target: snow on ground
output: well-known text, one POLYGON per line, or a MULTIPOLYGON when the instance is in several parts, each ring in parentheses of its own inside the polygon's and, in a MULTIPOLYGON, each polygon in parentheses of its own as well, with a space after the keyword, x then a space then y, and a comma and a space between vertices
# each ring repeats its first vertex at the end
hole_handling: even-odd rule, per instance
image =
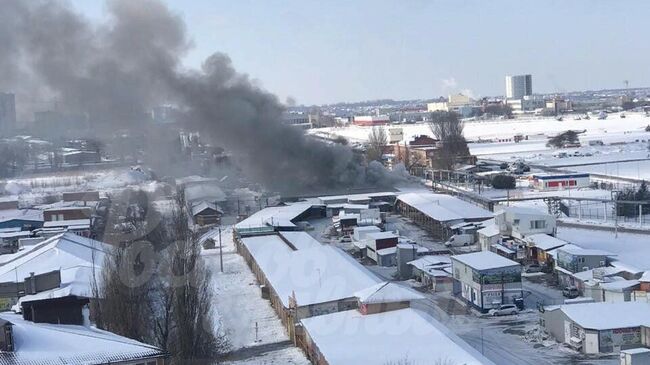
POLYGON ((155 191, 161 184, 154 181, 148 173, 139 169, 123 168, 115 168, 106 170, 55 172, 44 174, 0 180, 0 196, 9 199, 16 199, 25 205, 42 204, 45 196, 70 191, 97 190, 101 192, 109 192, 127 187, 136 186, 147 191, 155 191))
MULTIPOLYGON (((216 319, 227 337, 232 347, 233 351, 284 342, 289 340, 283 325, 270 305, 269 301, 262 299, 260 289, 254 276, 244 260, 236 251, 232 237, 232 229, 228 228, 222 231, 223 258, 224 273, 220 272, 219 248, 204 251, 203 256, 213 273, 213 285, 215 293, 215 309, 217 313, 216 319)), ((248 358, 242 358, 228 364, 310 364, 300 349, 290 346, 286 346, 248 358)), ((218 233, 213 232, 212 235, 218 243, 218 233)))
MULTIPOLYGON (((553 118, 535 117, 520 117, 516 119, 508 120, 470 121, 465 123, 465 135, 468 140, 510 138, 517 134, 533 136, 539 134, 553 135, 568 130, 586 130, 585 138, 609 140, 622 136, 630 132, 641 133, 650 122, 650 118, 645 117, 644 113, 626 113, 626 118, 622 120, 618 114, 612 114, 605 120, 590 119, 577 121, 569 117, 560 123, 553 118)), ((351 126, 340 127, 312 129, 307 132, 313 134, 344 136, 354 142, 361 142, 365 141, 372 127, 351 126)), ((411 140, 413 136, 425 134, 432 135, 429 126, 425 123, 392 126, 388 127, 399 127, 403 129, 405 141, 411 140)))
POLYGON ((616 255, 616 259, 624 263, 635 267, 640 270, 650 270, 650 235, 621 232, 618 232, 618 238, 614 231, 563 227, 558 227, 557 237, 587 249, 594 249, 603 250, 616 255))

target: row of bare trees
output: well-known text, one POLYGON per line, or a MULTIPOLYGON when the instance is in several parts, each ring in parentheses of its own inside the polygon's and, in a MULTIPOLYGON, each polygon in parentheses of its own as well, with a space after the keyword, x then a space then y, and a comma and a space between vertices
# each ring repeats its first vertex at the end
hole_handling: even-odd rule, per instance
MULTIPOLYGON (((429 126, 434 138, 440 141, 442 147, 436 152, 435 163, 439 168, 451 170, 458 163, 468 158, 470 154, 464 134, 464 123, 455 112, 447 112, 439 111, 431 113, 429 126)), ((384 148, 388 143, 388 137, 383 127, 373 127, 368 136, 368 140, 366 144, 366 158, 370 161, 381 161, 384 148)), ((419 163, 424 163, 424 161, 416 161, 419 163)))
POLYGON ((153 344, 172 355, 172 364, 212 364, 220 355, 228 350, 226 339, 217 334, 211 310, 213 299, 210 271, 200 256, 200 246, 190 228, 184 203, 180 197, 172 214, 162 219, 157 227, 146 235, 147 240, 126 242, 105 259, 102 275, 95 287, 97 300, 93 303, 92 313, 94 320, 99 327, 126 337, 153 344))

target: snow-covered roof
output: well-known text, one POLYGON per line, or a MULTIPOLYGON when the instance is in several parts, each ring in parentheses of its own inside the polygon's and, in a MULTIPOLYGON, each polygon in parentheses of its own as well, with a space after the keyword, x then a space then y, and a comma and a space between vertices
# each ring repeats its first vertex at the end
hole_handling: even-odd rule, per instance
POLYGON ((644 282, 650 282, 650 271, 645 271, 639 280, 639 281, 644 282))
POLYGON ((382 282, 354 293, 361 303, 368 304, 391 303, 417 300, 426 298, 423 295, 408 287, 396 283, 388 282, 382 282))
POLYGON ((584 303, 559 306, 559 309, 570 319, 580 326, 586 329, 602 330, 624 328, 637 327, 641 325, 650 326, 650 303, 644 302, 599 302, 595 303, 584 303))
POLYGON ((397 247, 395 246, 391 247, 377 250, 376 253, 381 256, 387 255, 396 254, 397 247))
POLYGON ((549 214, 541 211, 541 210, 533 208, 528 207, 516 206, 508 206, 497 212, 498 213, 506 212, 507 213, 521 215, 527 215, 542 216, 553 217, 549 214))
POLYGON ((526 236, 525 240, 530 243, 531 243, 536 247, 545 251, 548 251, 568 244, 568 242, 546 234, 534 234, 532 235, 526 236))
POLYGON ((208 209, 214 210, 215 211, 219 213, 223 213, 219 207, 216 204, 203 200, 196 203, 197 204, 192 204, 192 209, 191 207, 192 215, 194 216, 208 209))
POLYGON ((157 348, 128 338, 94 328, 76 325, 59 325, 39 323, 35 323, 23 320, 21 316, 5 312, 0 314, 0 319, 8 321, 14 325, 12 329, 15 348, 15 352, 6 352, 0 353, 0 364, 62 365, 73 364, 97 364, 118 363, 163 357, 164 353, 157 348))
POLYGON ((493 237, 499 235, 500 233, 499 227, 495 224, 494 224, 486 226, 486 227, 479 230, 476 232, 487 237, 493 237))
POLYGON ((493 213, 477 206, 449 195, 429 193, 406 193, 398 196, 398 200, 418 210, 424 214, 435 220, 443 222, 467 219, 488 219, 493 217, 493 213))
POLYGON ((33 209, 19 209, 17 210, 13 209, 11 210, 4 210, 0 211, 0 222, 4 222, 12 220, 40 221, 43 221, 43 213, 41 210, 33 209))
POLYGON ((58 270, 61 272, 61 287, 45 295, 51 298, 63 296, 67 293, 82 296, 91 296, 91 287, 92 271, 100 276, 105 255, 109 253, 110 248, 107 244, 71 233, 65 233, 53 237, 25 250, 9 255, 3 255, 3 260, 0 264, 0 282, 21 282, 33 272, 37 275, 58 270))
POLYGON ((520 266, 520 264, 490 251, 481 251, 472 253, 451 256, 451 259, 462 263, 476 270, 485 270, 501 268, 503 267, 520 266))
POLYGON ((430 273, 435 273, 451 266, 451 260, 449 256, 441 255, 426 255, 414 260, 407 263, 413 266, 418 269, 430 273))
POLYGON ((310 203, 296 203, 289 205, 265 208, 253 214, 235 225, 235 229, 251 229, 269 227, 295 227, 295 224, 291 222, 314 205, 310 203))
POLYGON ((291 241, 296 250, 289 245, 278 235, 267 235, 242 238, 242 242, 251 254, 269 282, 276 292, 285 307, 289 307, 289 297, 295 293, 296 302, 300 306, 326 302, 353 297, 355 292, 381 282, 374 274, 360 264, 349 255, 337 248, 329 245, 322 245, 316 240, 307 238, 308 234, 304 232, 283 232, 283 237, 291 241))
POLYGON ((604 282, 599 284, 602 289, 612 291, 617 291, 619 292, 628 289, 633 288, 641 283, 637 280, 617 280, 610 282, 604 282))
POLYGON ((399 237, 394 233, 392 232, 370 232, 366 234, 365 238, 371 240, 390 239, 394 239, 399 237))
POLYGON ((43 226, 44 228, 63 227, 77 228, 86 227, 90 227, 91 221, 90 219, 77 219, 73 220, 66 220, 50 221, 44 222, 43 226))
POLYGON ((224 193, 222 189, 215 184, 197 184, 185 188, 185 197, 186 201, 190 202, 196 200, 225 201, 227 200, 226 194, 224 193))
POLYGON ((382 365, 393 362, 397 363, 407 358, 410 364, 430 364, 439 359, 448 359, 449 363, 469 365, 495 365, 491 361, 487 360, 474 349, 429 315, 410 308, 373 314, 362 315, 357 309, 302 319, 303 326, 329 365, 363 364, 368 365, 382 365))
POLYGON ((379 193, 355 194, 346 195, 326 196, 320 197, 318 198, 321 203, 329 205, 330 204, 340 202, 345 202, 366 200, 370 200, 373 198, 393 197, 397 195, 392 192, 377 192, 379 193))
POLYGON ((558 250, 566 253, 574 255, 587 256, 616 256, 608 252, 603 250, 595 249, 586 249, 576 245, 566 245, 558 249, 558 250))
POLYGON ((499 243, 495 244, 492 244, 491 247, 492 247, 499 251, 509 254, 515 254, 516 252, 516 251, 501 244, 497 244, 499 243))
POLYGON ((583 271, 575 273, 570 275, 582 281, 586 281, 594 278, 594 274, 595 270, 599 275, 598 276, 605 277, 615 275, 621 273, 622 270, 607 266, 608 267, 602 267, 583 271))

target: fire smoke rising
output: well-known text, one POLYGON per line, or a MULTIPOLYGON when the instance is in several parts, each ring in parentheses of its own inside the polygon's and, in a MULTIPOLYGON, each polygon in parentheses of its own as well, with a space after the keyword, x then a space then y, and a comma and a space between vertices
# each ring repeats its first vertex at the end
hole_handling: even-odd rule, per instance
POLYGON ((247 76, 236 72, 227 55, 216 53, 206 59, 200 70, 185 69, 180 61, 191 46, 182 19, 157 0, 108 0, 108 20, 97 25, 75 12, 66 2, 41 0, 32 1, 6 0, 0 15, 0 49, 4 50, 0 62, 0 89, 13 90, 19 95, 55 98, 71 111, 89 114, 94 130, 113 130, 140 124, 147 110, 156 105, 171 101, 180 106, 188 125, 210 136, 212 140, 232 150, 243 162, 246 171, 269 186, 283 190, 300 189, 306 190, 318 187, 347 187, 385 180, 383 170, 373 166, 370 174, 355 161, 352 151, 348 147, 328 145, 305 137, 303 131, 281 124, 282 106, 275 96, 255 86, 247 76))

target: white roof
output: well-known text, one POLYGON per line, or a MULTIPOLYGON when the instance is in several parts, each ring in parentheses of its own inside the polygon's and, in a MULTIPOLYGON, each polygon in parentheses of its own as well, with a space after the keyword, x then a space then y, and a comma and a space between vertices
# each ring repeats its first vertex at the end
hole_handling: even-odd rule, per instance
POLYGON ((362 364, 369 365, 383 365, 392 362, 396 363, 407 358, 412 364, 429 364, 436 359, 449 359, 450 363, 469 365, 494 365, 440 323, 427 314, 410 308, 367 315, 362 315, 357 309, 302 319, 303 326, 328 363, 332 365, 362 364))
POLYGON ((201 200, 192 205, 191 211, 193 216, 197 215, 205 210, 210 209, 217 211, 218 213, 222 213, 221 209, 215 204, 204 200, 201 200))
POLYGON ((535 234, 526 236, 525 240, 531 243, 536 247, 541 249, 547 251, 566 245, 568 242, 546 234, 535 234))
POLYGON ((224 201, 226 201, 226 195, 221 188, 214 184, 197 184, 185 188, 185 197, 186 201, 190 202, 196 200, 224 201))
POLYGON ((516 206, 508 206, 510 207, 505 207, 501 210, 496 213, 500 213, 504 212, 508 213, 522 215, 526 215, 543 216, 552 217, 551 215, 542 211, 538 209, 528 207, 516 206))
POLYGON ((345 195, 327 196, 319 197, 320 202, 324 204, 329 204, 331 202, 341 201, 344 202, 364 200, 369 200, 376 197, 378 198, 383 197, 392 197, 396 195, 395 193, 391 192, 377 192, 379 193, 356 194, 345 195))
POLYGON ((558 249, 558 251, 566 252, 573 255, 590 256, 616 256, 611 253, 603 250, 593 249, 586 249, 576 245, 566 245, 558 249))
POLYGON ((614 291, 618 291, 618 292, 622 291, 626 289, 632 288, 640 284, 641 283, 637 280, 616 280, 616 281, 600 283, 600 287, 605 290, 614 291))
POLYGON ((639 280, 639 281, 644 282, 650 282, 650 271, 645 271, 639 280))
POLYGON ((354 233, 361 232, 381 232, 381 230, 379 227, 372 225, 370 226, 365 226, 355 227, 354 229, 354 233))
POLYGON ((395 233, 391 232, 371 232, 366 234, 366 239, 374 240, 398 238, 398 237, 395 233))
POLYGON ((377 250, 376 253, 381 256, 387 255, 394 254, 396 253, 397 247, 395 246, 391 247, 377 250))
POLYGON ((485 270, 515 266, 520 266, 520 264, 490 251, 481 251, 479 252, 471 253, 451 256, 451 260, 456 260, 477 270, 485 270))
POLYGON ((426 298, 423 295, 408 287, 399 284, 388 282, 382 282, 354 293, 361 303, 368 304, 389 303, 418 300, 426 298))
POLYGON ((493 217, 493 213, 477 206, 449 195, 429 193, 407 193, 398 196, 398 200, 418 210, 424 214, 435 220, 443 222, 467 219, 488 219, 493 217))
POLYGON ((101 275, 104 257, 110 252, 110 248, 107 244, 71 233, 64 233, 44 241, 27 250, 8 255, 3 255, 3 260, 0 264, 0 282, 11 282, 22 281, 33 272, 37 275, 58 270, 61 272, 61 283, 60 288, 46 294, 36 294, 46 295, 50 298, 64 296, 68 294, 83 296, 91 296, 91 282, 93 270, 97 276, 101 275))
POLYGON ((120 363, 158 357, 162 357, 163 353, 155 347, 91 327, 75 325, 59 325, 39 323, 35 323, 23 320, 21 316, 5 312, 0 314, 0 318, 13 323, 13 335, 15 347, 15 351, 11 353, 0 353, 0 363, 5 364, 59 365, 78 364, 120 363))
POLYGON ((449 256, 439 255, 426 255, 414 260, 407 263, 411 265, 420 270, 433 274, 440 273, 443 277, 441 270, 451 267, 451 260, 449 256))
POLYGON ((313 206, 311 203, 296 203, 289 205, 265 208, 253 214, 235 225, 235 229, 250 229, 268 227, 272 226, 279 227, 296 227, 291 221, 295 219, 313 206))
POLYGON ((43 227, 45 228, 60 227, 90 227, 90 219, 77 219, 75 220, 68 220, 48 221, 43 223, 43 227))
POLYGON ((19 209, 17 210, 14 209, 10 210, 0 210, 0 222, 10 221, 16 219, 20 220, 37 221, 43 221, 43 213, 41 210, 29 209, 19 209))
POLYGON ((500 233, 499 227, 495 224, 491 225, 489 225, 484 228, 478 230, 477 233, 489 237, 491 237, 499 235, 500 233))
POLYGON ((596 303, 586 303, 563 305, 559 307, 564 313, 569 318, 577 324, 585 329, 604 330, 611 329, 637 327, 641 325, 650 326, 650 303, 642 302, 598 302, 596 303))
POLYGON ((295 293, 297 304, 301 306, 354 297, 355 292, 381 282, 376 276, 347 254, 335 247, 328 245, 321 245, 318 241, 307 238, 308 234, 303 232, 282 232, 283 236, 291 241, 298 250, 293 250, 279 235, 270 235, 247 237, 242 238, 243 243, 249 251, 273 288, 276 292, 285 307, 289 307, 289 297, 295 293), (300 235, 301 239, 296 239, 295 235, 300 235))

